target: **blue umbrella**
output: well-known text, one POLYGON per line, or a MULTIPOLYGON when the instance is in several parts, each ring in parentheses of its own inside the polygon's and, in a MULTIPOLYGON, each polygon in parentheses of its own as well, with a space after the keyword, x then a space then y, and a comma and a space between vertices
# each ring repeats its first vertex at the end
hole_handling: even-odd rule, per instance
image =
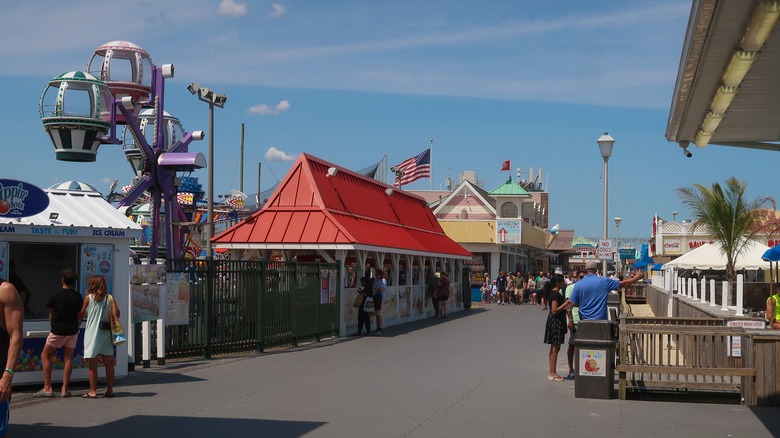
POLYGON ((780 245, 775 246, 769 249, 763 254, 762 259, 762 260, 767 261, 780 261, 780 245))
POLYGON ((639 260, 632 265, 632 268, 639 269, 646 269, 648 265, 647 263, 641 260, 639 260))
POLYGON ((661 271, 662 269, 663 264, 661 263, 659 263, 657 264, 651 268, 651 270, 656 271, 661 271))

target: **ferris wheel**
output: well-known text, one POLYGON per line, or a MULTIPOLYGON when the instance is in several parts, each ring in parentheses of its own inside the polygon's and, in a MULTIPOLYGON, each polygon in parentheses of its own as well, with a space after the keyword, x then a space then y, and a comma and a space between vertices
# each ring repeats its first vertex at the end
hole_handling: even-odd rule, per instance
POLYGON ((186 217, 177 197, 176 172, 189 172, 207 166, 204 154, 188 152, 191 141, 204 139, 204 131, 186 132, 178 119, 164 110, 165 79, 174 77, 174 67, 170 64, 155 66, 146 50, 128 41, 111 41, 96 48, 87 64, 87 71, 73 71, 61 74, 50 80, 40 99, 40 114, 43 125, 54 146, 57 161, 95 162, 100 144, 122 144, 126 158, 132 167, 135 175, 132 186, 117 208, 128 207, 145 192, 152 198, 152 225, 149 254, 151 264, 156 262, 161 233, 165 234, 166 258, 183 257, 183 244, 187 230, 178 224, 186 222, 186 217), (117 138, 117 130, 124 125, 122 138, 117 138), (164 217, 164 224, 160 224, 160 217, 164 217))

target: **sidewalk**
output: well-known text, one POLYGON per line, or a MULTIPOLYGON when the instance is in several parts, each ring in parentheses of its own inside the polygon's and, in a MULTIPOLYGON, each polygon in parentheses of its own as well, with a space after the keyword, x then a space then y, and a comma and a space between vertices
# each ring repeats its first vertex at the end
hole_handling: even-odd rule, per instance
MULTIPOLYGON (((542 343, 546 313, 537 306, 498 306, 490 304, 452 315, 446 320, 426 320, 386 329, 383 336, 343 338, 290 350, 259 355, 174 363, 133 372, 118 384, 116 399, 82 400, 79 396, 87 386, 73 387, 73 399, 31 399, 34 388, 15 390, 11 416, 11 433, 15 436, 88 437, 109 435, 113 437, 153 437, 229 435, 275 437, 565 437, 594 435, 600 437, 770 437, 780 434, 780 419, 775 408, 749 408, 738 405, 576 399, 573 381, 553 382, 546 380, 548 346, 542 343)), ((565 346, 558 362, 558 373, 566 373, 565 346)))

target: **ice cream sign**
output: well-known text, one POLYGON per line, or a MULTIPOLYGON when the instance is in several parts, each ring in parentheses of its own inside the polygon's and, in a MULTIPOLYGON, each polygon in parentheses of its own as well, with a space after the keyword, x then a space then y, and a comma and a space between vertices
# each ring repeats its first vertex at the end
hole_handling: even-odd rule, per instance
POLYGON ((0 217, 22 217, 33 216, 43 211, 49 206, 49 200, 48 195, 41 189, 28 183, 16 180, 0 179, 0 217))

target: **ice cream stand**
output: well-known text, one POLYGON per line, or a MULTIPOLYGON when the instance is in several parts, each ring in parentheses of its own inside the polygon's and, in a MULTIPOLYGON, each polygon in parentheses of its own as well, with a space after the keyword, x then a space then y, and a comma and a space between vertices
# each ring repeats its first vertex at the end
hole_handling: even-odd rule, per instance
MULTIPOLYGON (((40 354, 50 329, 47 301, 50 294, 60 289, 60 271, 65 268, 72 268, 79 276, 78 291, 83 294, 89 277, 100 274, 106 277, 109 292, 113 294, 120 309, 122 324, 127 328, 130 316, 128 277, 131 239, 140 238, 142 228, 102 198, 98 191, 84 183, 69 181, 44 190, 22 181, 0 180, 0 276, 13 282, 14 278, 20 279, 31 296, 26 304, 23 333, 24 343, 13 384, 31 384, 43 381, 40 354), (27 215, 25 207, 31 202, 46 206, 35 214, 27 215), (13 260, 14 272, 9 271, 13 260)), ((73 381, 88 379, 88 365, 83 358, 83 325, 74 357, 73 381)), ((128 371, 128 344, 117 346, 115 370, 118 377, 126 376, 128 371)), ((53 359, 53 381, 61 381, 62 371, 61 350, 53 359)), ((101 366, 100 375, 105 375, 101 366)))

